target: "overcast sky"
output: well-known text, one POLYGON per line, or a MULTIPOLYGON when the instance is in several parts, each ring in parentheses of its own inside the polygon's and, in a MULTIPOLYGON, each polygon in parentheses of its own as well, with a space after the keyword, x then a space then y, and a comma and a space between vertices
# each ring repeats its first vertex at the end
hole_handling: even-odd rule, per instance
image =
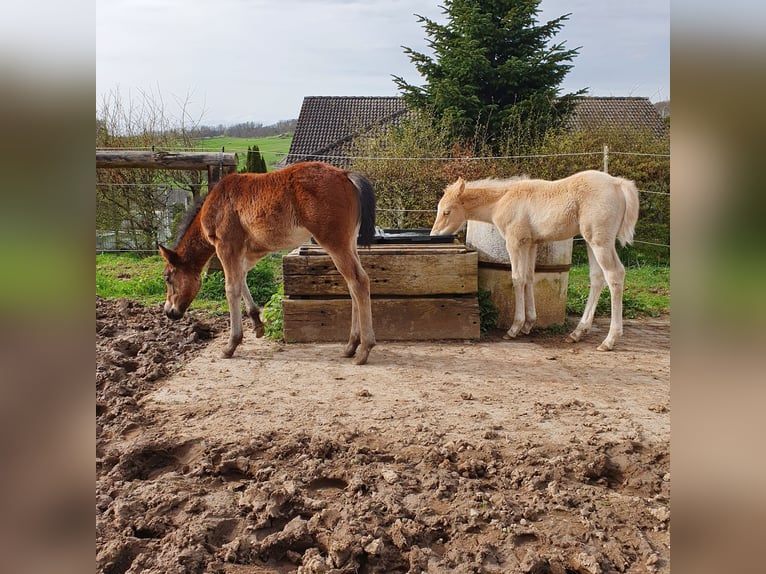
MULTIPOLYGON (((400 75, 413 85, 423 83, 401 46, 427 52, 425 32, 414 14, 443 21, 439 0, 217 0, 96 0, 96 107, 105 93, 119 91, 122 100, 138 99, 142 91, 162 98, 167 112, 174 115, 180 112, 179 102, 185 102, 192 115, 206 125, 229 124, 251 121, 267 124, 298 117, 303 96, 378 96, 399 95, 391 75, 400 75)), ((541 23, 568 13, 572 14, 555 40, 565 42, 565 48, 581 48, 562 87, 565 93, 587 87, 592 96, 645 96, 654 102, 670 98, 670 0, 617 1, 613 0, 541 0, 541 23)))

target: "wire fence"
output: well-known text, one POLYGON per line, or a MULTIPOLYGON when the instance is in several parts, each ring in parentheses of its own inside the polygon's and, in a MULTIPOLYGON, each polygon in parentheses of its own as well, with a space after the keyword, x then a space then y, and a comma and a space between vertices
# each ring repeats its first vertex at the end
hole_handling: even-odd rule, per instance
MULTIPOLYGON (((602 157, 604 171, 608 171, 609 162, 612 157, 627 157, 669 159, 671 154, 610 151, 607 145, 601 150, 588 152, 495 156, 465 157, 376 157, 360 155, 329 155, 301 154, 269 150, 260 150, 261 155, 274 157, 272 164, 288 156, 291 163, 301 160, 318 160, 346 165, 357 161, 390 162, 472 162, 507 160, 542 160, 558 158, 587 157, 602 157)), ((159 183, 155 176, 149 181, 116 181, 108 177, 96 183, 97 190, 107 190, 124 195, 140 190, 160 196, 159 204, 165 201, 165 209, 170 196, 174 191, 175 211, 177 216, 177 206, 181 203, 186 210, 194 196, 202 195, 208 184, 203 178, 192 183, 187 182, 176 182, 169 178, 159 183), (184 191, 188 191, 187 198, 182 202, 178 201, 184 191), (189 190, 193 185, 195 192, 189 190)), ((151 151, 181 152, 191 151, 201 152, 233 152, 246 154, 246 148, 203 147, 158 149, 145 147, 125 148, 99 148, 99 152, 112 149, 151 151)), ((97 236, 96 253, 156 253, 156 249, 145 248, 138 245, 125 247, 116 243, 110 248, 102 241, 100 246, 97 236)), ((410 209, 380 206, 377 212, 392 214, 418 214, 425 217, 430 214, 436 215, 436 206, 432 209, 410 209)), ((639 189, 640 194, 657 198, 661 201, 669 201, 670 191, 651 189, 639 189)), ((634 243, 665 249, 669 255, 670 243, 662 243, 639 237, 634 239, 634 243)), ((168 240, 172 221, 166 214, 163 222, 164 232, 159 234, 155 243, 168 240)), ((119 235, 120 230, 103 231, 119 235)), ((582 242, 582 238, 576 238, 575 241, 582 242)), ((669 202, 666 208, 669 214, 669 202)), ((157 219, 163 219, 158 213, 157 219)))

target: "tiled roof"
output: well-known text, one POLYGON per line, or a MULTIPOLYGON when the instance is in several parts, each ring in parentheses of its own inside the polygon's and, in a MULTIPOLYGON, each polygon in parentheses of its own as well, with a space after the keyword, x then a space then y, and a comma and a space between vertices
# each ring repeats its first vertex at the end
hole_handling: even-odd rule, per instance
POLYGON ((342 156, 346 145, 357 135, 366 131, 376 125, 395 123, 408 112, 402 97, 381 97, 311 96, 304 99, 286 163, 292 163, 314 159, 321 159, 330 163, 338 163, 325 156, 342 156))
MULTIPOLYGON (((342 166, 348 162, 341 157, 348 154, 348 146, 353 137, 368 130, 374 126, 398 122, 408 113, 402 97, 309 96, 304 98, 289 153, 283 162, 287 164, 315 159, 342 166)), ((665 130, 663 120, 649 100, 641 97, 578 97, 578 102, 569 123, 573 130, 606 125, 641 127, 648 129, 661 136, 665 130)))
POLYGON ((589 128, 598 128, 605 125, 646 129, 659 136, 665 133, 665 125, 659 113, 647 98, 639 97, 583 97, 578 99, 577 104, 569 121, 570 126, 574 131, 589 128))

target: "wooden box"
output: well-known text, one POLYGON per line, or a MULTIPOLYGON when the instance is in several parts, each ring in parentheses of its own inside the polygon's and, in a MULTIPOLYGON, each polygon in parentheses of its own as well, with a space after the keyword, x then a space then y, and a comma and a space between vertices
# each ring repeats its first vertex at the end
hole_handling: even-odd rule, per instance
MULTIPOLYGON (((359 248, 361 261, 370 278, 371 287, 373 324, 377 340, 474 339, 480 336, 479 312, 477 296, 478 282, 478 254, 462 244, 384 244, 359 248)), ((306 244, 283 257, 283 275, 285 294, 283 302, 284 339, 289 342, 314 342, 347 341, 350 327, 351 301, 345 281, 335 267, 331 259, 319 246, 306 244)))

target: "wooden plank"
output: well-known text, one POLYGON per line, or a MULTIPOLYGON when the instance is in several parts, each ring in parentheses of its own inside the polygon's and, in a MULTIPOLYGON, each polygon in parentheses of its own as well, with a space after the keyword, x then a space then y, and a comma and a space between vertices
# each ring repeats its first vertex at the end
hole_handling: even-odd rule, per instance
MULTIPOLYGON (((394 340, 475 339, 480 338, 480 326, 478 301, 476 297, 457 297, 453 298, 372 299, 373 325, 377 341, 394 340)), ((290 342, 320 342, 347 341, 349 336, 351 307, 350 299, 333 299, 325 300, 285 298, 282 303, 285 341, 290 342)))
POLYGON ((237 153, 188 152, 142 151, 124 150, 102 151, 96 150, 96 168, 114 169, 125 168, 144 168, 190 170, 206 170, 208 166, 237 166, 237 153))
MULTIPOLYGON (((455 254, 466 253, 476 251, 461 244, 407 244, 375 244, 363 247, 359 246, 359 252, 360 256, 367 255, 392 254, 420 254, 425 252, 435 254, 455 254)), ((323 256, 327 255, 323 248, 317 245, 311 244, 305 244, 300 247, 292 251, 289 255, 323 256)))
MULTIPOLYGON (((371 295, 406 295, 410 296, 467 294, 476 293, 478 289, 478 254, 473 251, 457 251, 442 253, 426 249, 407 253, 385 251, 372 253, 360 253, 361 261, 371 280, 371 295)), ((348 289, 345 281, 336 268, 330 257, 326 255, 290 255, 283 257, 282 264, 285 294, 289 296, 327 296, 348 295, 348 289)))

